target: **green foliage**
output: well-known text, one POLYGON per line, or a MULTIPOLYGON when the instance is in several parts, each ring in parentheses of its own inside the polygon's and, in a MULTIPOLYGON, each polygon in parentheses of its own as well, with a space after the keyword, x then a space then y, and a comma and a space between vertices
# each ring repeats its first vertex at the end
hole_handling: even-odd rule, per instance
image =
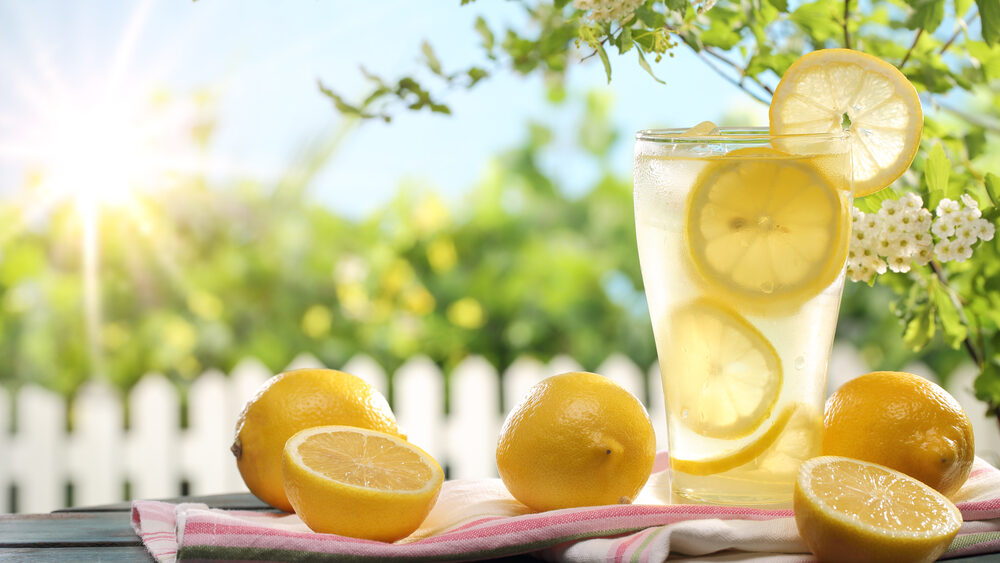
MULTIPOLYGON (((390 372, 414 355, 423 354, 448 369, 470 354, 482 355, 502 369, 524 354, 546 360, 556 354, 569 354, 593 370, 612 352, 625 353, 644 366, 656 361, 652 335, 643 299, 633 224, 630 181, 604 172, 583 197, 570 198, 538 163, 555 136, 544 124, 532 124, 523 144, 495 157, 465 202, 450 207, 430 190, 405 185, 396 197, 362 220, 347 219, 308 199, 311 178, 338 144, 339 137, 316 144, 275 187, 249 182, 218 186, 194 176, 171 190, 137 196, 134 206, 101 210, 98 238, 101 317, 97 326, 96 353, 89 350, 83 258, 84 222, 70 201, 62 203, 44 222, 19 230, 0 253, 0 353, 5 358, 0 383, 13 387, 31 381, 69 394, 98 371, 125 390, 146 373, 162 372, 182 386, 211 367, 228 372, 240 360, 255 356, 276 372, 301 353, 311 353, 330 365, 341 365, 356 354, 369 354, 390 372)), ((615 140, 608 99, 590 97, 576 133, 578 151, 604 155, 615 140)), ((33 205, 0 204, 0 217, 6 225, 29 225, 33 205)), ((38 201, 38 186, 25 185, 14 201, 38 201)))

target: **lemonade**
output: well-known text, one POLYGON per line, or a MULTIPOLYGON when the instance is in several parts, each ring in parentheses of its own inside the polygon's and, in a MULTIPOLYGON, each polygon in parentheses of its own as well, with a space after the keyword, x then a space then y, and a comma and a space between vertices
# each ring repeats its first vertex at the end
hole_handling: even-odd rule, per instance
POLYGON ((797 470, 802 461, 819 454, 827 364, 834 335, 844 277, 843 272, 849 241, 851 193, 850 147, 842 134, 769 135, 767 130, 708 130, 687 132, 680 130, 642 131, 637 136, 634 166, 634 201, 639 257, 660 364, 667 410, 672 492, 676 500, 744 504, 789 503, 797 470))

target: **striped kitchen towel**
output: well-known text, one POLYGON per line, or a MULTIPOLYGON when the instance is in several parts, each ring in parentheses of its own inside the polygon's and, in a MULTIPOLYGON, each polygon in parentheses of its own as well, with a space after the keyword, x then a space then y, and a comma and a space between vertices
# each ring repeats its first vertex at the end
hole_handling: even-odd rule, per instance
MULTIPOLYGON (((665 480, 665 455, 660 455, 649 483, 636 504, 569 509, 535 513, 512 498, 498 479, 446 481, 434 508, 419 529, 410 536, 393 544, 311 532, 295 514, 212 509, 200 504, 172 504, 155 501, 134 501, 132 509, 132 525, 153 557, 161 563, 178 560, 363 561, 463 561, 530 553, 552 561, 662 561, 667 558, 695 558, 699 561, 738 561, 743 560, 783 562, 814 561, 796 530, 792 510, 765 510, 734 506, 668 505, 658 502, 654 489, 665 480)), ((966 522, 943 558, 1000 551, 1000 471, 978 458, 969 480, 954 498, 966 522)))

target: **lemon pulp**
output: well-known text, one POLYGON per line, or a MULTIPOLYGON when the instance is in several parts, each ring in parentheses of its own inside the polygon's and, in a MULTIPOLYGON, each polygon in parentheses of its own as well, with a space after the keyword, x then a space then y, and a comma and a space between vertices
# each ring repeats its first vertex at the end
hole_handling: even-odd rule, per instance
POLYGON ((758 148, 748 152, 732 151, 725 160, 709 165, 698 178, 691 192, 687 209, 686 236, 691 260, 709 286, 726 299, 766 310, 798 305, 819 293, 836 278, 845 262, 849 235, 849 199, 815 166, 772 149, 758 148))
POLYGON ((708 299, 700 299, 675 311, 672 320, 669 360, 671 367, 670 376, 664 380, 666 398, 671 412, 679 416, 681 423, 700 435, 716 438, 735 439, 749 435, 767 419, 777 399, 782 383, 782 369, 780 360, 773 346, 751 325, 738 314, 721 304, 708 299))

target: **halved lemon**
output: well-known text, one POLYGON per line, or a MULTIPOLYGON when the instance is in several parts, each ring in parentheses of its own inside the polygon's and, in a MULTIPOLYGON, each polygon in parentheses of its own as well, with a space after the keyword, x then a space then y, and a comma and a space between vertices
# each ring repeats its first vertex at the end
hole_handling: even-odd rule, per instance
MULTIPOLYGON (((915 88, 896 67, 868 54, 848 49, 825 49, 806 54, 793 63, 784 74, 775 91, 769 110, 771 135, 849 131, 854 171, 854 196, 860 197, 873 193, 889 185, 908 169, 918 149, 923 125, 923 114, 915 88)), ((783 146, 779 137, 774 141, 776 148, 794 152, 794 146, 783 146)))
POLYGON ((376 431, 346 426, 320 426, 301 431, 289 438, 284 447, 282 471, 285 491, 295 511, 309 528, 318 532, 382 541, 394 541, 405 537, 418 528, 435 502, 444 478, 442 468, 429 454, 399 437, 376 431))
POLYGON ((809 459, 800 467, 796 482, 793 502, 797 527, 804 541, 821 561, 897 561, 934 561, 946 550, 962 524, 962 514, 948 499, 928 486, 906 475, 883 466, 844 457, 825 456, 809 459))
POLYGON ((768 148, 732 150, 725 159, 709 165, 698 178, 689 196, 687 210, 686 237, 690 258, 708 285, 727 300, 752 308, 758 313, 779 313, 818 294, 837 277, 846 259, 850 226, 849 195, 845 189, 838 189, 808 158, 796 157, 768 148))
POLYGON ((684 425, 700 435, 725 439, 736 439, 750 435, 767 419, 777 399, 782 383, 782 369, 780 360, 773 346, 751 325, 736 312, 707 298, 702 298, 678 309, 672 315, 664 390, 670 412, 677 414, 684 425))

